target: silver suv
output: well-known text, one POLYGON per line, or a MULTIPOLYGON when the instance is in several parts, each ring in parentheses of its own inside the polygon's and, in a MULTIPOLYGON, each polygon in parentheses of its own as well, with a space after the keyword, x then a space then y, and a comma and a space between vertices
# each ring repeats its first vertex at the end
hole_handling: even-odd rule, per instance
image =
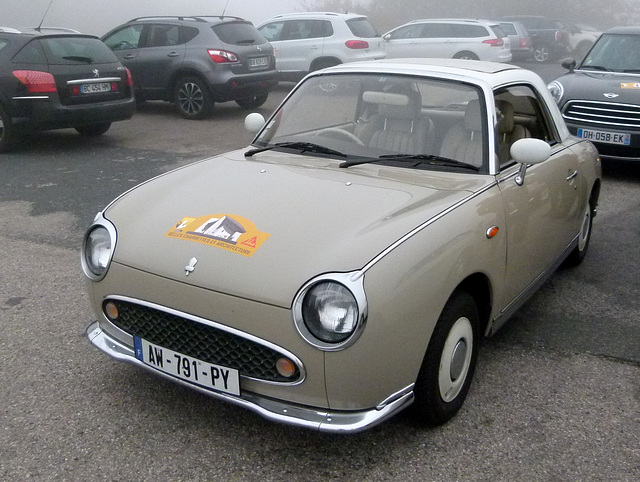
POLYGON ((133 19, 109 32, 102 39, 124 65, 131 70, 137 100, 163 100, 173 102, 184 118, 199 119, 209 116, 216 102, 234 101, 242 108, 257 108, 266 101, 270 90, 278 84, 273 48, 250 22, 237 17, 186 17, 146 17, 133 19))
POLYGON ((353 13, 307 12, 278 15, 258 26, 259 32, 271 43, 274 48, 281 80, 297 81, 309 72, 348 62, 380 59, 386 56, 381 44, 381 38, 366 16, 353 13))

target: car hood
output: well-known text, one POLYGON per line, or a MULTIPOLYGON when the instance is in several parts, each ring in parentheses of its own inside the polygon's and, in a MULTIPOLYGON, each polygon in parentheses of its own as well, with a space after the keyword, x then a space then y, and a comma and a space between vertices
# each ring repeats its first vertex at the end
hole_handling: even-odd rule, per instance
POLYGON ((345 272, 359 269, 405 234, 491 182, 491 176, 420 171, 371 165, 340 169, 335 160, 300 156, 270 151, 245 160, 241 150, 181 168, 140 185, 114 201, 104 212, 104 216, 114 224, 118 235, 113 261, 157 275, 212 290, 289 308, 296 293, 311 278, 327 272, 345 272))
POLYGON ((608 73, 585 71, 577 71, 575 72, 566 74, 558 79, 562 84, 565 90, 564 99, 569 100, 589 100, 620 103, 629 103, 636 104, 640 103, 640 75, 626 75, 618 73, 608 73))

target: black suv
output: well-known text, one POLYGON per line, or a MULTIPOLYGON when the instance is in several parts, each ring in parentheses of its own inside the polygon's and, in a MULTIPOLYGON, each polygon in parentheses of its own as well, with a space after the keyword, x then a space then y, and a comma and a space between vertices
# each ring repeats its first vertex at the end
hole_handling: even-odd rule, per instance
POLYGON ((570 50, 569 37, 569 33, 565 24, 561 21, 541 16, 532 16, 523 15, 519 16, 514 16, 502 17, 503 20, 520 22, 528 32, 531 37, 533 52, 533 59, 538 62, 549 62, 560 58, 569 54, 570 50))
POLYGON ((20 30, 0 27, 0 152, 8 151, 15 137, 22 132, 74 127, 81 135, 94 136, 105 133, 113 121, 129 119, 135 111, 135 103, 132 91, 131 78, 125 68, 99 38, 69 30, 44 28, 20 30))
POLYGON ((162 100, 173 102, 184 117, 190 119, 199 119, 209 116, 216 102, 234 101, 243 108, 257 108, 266 101, 270 90, 278 84, 273 48, 250 22, 237 17, 199 17, 146 17, 134 19, 104 35, 102 39, 132 73, 137 101, 162 100))

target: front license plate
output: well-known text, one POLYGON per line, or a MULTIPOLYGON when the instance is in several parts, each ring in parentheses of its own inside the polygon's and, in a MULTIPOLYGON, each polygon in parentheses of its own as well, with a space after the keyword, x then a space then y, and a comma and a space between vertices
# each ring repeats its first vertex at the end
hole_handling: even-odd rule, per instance
POLYGON ((238 370, 209 363, 171 350, 167 348, 153 344, 139 337, 134 337, 135 357, 148 365, 158 370, 189 382, 218 391, 239 396, 240 394, 238 370))
POLYGON ((107 92, 111 92, 111 83, 94 83, 90 84, 81 84, 81 93, 84 94, 98 93, 107 92))
POLYGON ((249 63, 250 67, 261 67, 268 66, 269 64, 269 58, 267 57, 260 57, 256 58, 253 58, 249 59, 249 63))
POLYGON ((578 137, 598 142, 613 144, 624 145, 630 145, 631 138, 631 134, 623 134, 610 132, 600 131, 585 129, 578 129, 578 137))

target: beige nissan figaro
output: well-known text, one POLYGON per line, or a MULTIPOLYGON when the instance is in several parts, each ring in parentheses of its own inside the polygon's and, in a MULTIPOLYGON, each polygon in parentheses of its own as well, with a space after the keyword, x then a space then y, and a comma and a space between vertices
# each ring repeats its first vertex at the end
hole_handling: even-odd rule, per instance
POLYGON ((108 355, 225 401, 247 408, 270 420, 327 432, 353 433, 372 427, 410 406, 419 425, 445 424, 461 408, 473 379, 481 338, 492 335, 560 265, 578 265, 587 253, 601 185, 601 164, 591 142, 571 136, 544 82, 533 72, 511 65, 464 60, 403 59, 344 64, 307 75, 268 119, 250 113, 245 124, 257 134, 251 146, 193 163, 145 182, 118 197, 99 213, 85 235, 81 257, 96 320, 86 329, 90 342, 108 355))

